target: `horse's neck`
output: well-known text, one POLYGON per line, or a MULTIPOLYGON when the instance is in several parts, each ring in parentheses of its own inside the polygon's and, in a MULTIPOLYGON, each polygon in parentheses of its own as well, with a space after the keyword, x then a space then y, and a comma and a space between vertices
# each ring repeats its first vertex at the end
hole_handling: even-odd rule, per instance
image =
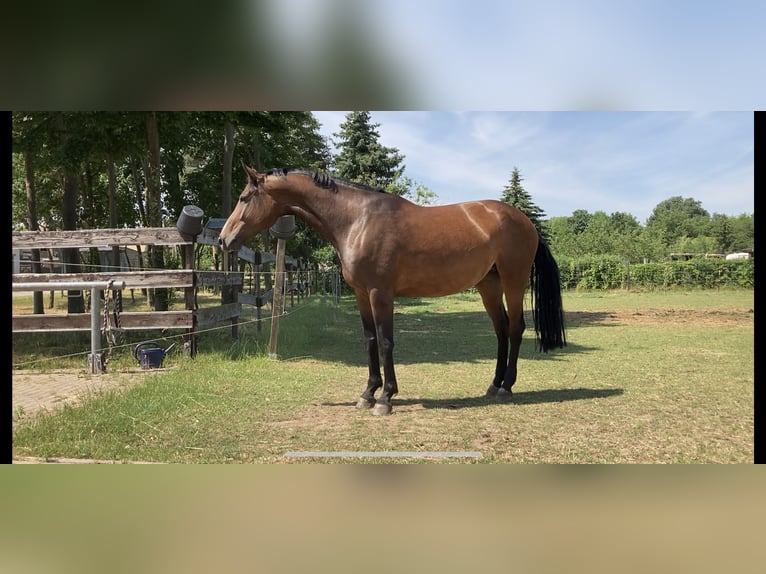
POLYGON ((345 238, 351 225, 361 216, 362 207, 352 207, 363 205, 356 198, 352 197, 353 191, 345 190, 332 191, 320 188, 307 190, 295 191, 289 195, 288 211, 302 218, 305 222, 337 247, 345 238))

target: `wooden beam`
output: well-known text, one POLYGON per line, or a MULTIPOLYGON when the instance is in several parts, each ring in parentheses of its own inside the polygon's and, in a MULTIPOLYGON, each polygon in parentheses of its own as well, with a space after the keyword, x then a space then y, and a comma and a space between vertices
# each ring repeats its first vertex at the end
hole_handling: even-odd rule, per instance
POLYGON ((189 269, 168 271, 169 270, 137 272, 105 272, 83 273, 12 274, 12 283, 24 283, 41 282, 50 283, 50 290, 65 289, 56 285, 56 283, 106 281, 112 280, 125 282, 126 288, 185 287, 192 287, 194 270, 189 269))
POLYGON ((186 238, 175 228, 140 228, 50 231, 12 232, 12 249, 43 249, 66 248, 122 246, 131 245, 190 245, 192 241, 186 238))
POLYGON ((241 303, 229 303, 216 307, 204 308, 200 308, 196 310, 197 321, 198 327, 201 327, 237 317, 241 315, 241 303))
POLYGON ((237 295, 238 301, 239 303, 246 304, 253 306, 257 306, 260 299, 258 296, 240 292, 237 295))
MULTIPOLYGON (((70 331, 91 330, 91 313, 82 314, 12 315, 12 332, 34 331, 38 332, 49 331, 70 331)), ((192 328, 194 311, 168 311, 166 312, 124 312, 120 314, 120 320, 121 328, 125 330, 176 329, 192 328)))
POLYGON ((206 287, 204 288, 214 287, 231 286, 235 285, 242 286, 244 279, 244 273, 238 272, 212 271, 204 271, 198 273, 197 278, 199 287, 206 287))

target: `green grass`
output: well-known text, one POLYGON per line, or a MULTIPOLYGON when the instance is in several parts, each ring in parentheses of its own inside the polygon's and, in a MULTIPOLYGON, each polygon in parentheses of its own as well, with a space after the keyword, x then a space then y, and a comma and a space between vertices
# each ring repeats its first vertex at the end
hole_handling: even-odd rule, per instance
MULTIPOLYGON (((173 352, 166 360, 167 369, 154 373, 130 389, 90 395, 78 406, 25 420, 13 434, 14 455, 173 462, 430 462, 435 459, 289 459, 283 455, 289 451, 480 451, 480 459, 438 459, 444 462, 513 463, 752 463, 754 455, 754 366, 753 291, 737 291, 564 293, 569 346, 548 354, 535 353, 530 319, 521 353, 514 403, 498 403, 483 396, 494 369, 495 338, 477 295, 470 292, 441 299, 403 300, 397 305, 395 358, 400 392, 394 400, 394 414, 378 418, 353 406, 365 385, 367 373, 360 323, 352 298, 342 297, 338 308, 319 296, 303 301, 281 319, 279 361, 267 358, 269 323, 258 333, 253 322, 240 327, 240 341, 231 340, 229 328, 202 332, 195 360, 173 352)), ((14 365, 45 351, 36 348, 22 353, 14 338, 14 365)))

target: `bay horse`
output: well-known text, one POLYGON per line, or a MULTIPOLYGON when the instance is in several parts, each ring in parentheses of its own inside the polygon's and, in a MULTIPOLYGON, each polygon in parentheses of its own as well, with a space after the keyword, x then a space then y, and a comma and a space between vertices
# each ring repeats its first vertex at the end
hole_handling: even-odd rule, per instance
POLYGON ((517 361, 525 325, 522 302, 527 286, 531 284, 536 347, 544 352, 567 345, 558 265, 532 222, 518 209, 498 200, 473 201, 441 206, 420 206, 404 198, 313 171, 282 169, 259 172, 243 163, 248 179, 237 204, 220 233, 219 242, 223 249, 236 250, 257 233, 273 225, 281 215, 297 215, 333 245, 340 259, 343 277, 354 292, 361 319, 369 370, 368 384, 355 406, 370 409, 375 416, 392 413, 391 399, 398 393, 393 357, 394 341, 394 300, 398 297, 433 297, 450 295, 475 287, 492 322, 497 339, 497 359, 494 376, 486 395, 509 400, 517 375, 517 361), (384 387, 377 400, 374 393, 384 387), (379 371, 382 363, 384 380, 379 371))

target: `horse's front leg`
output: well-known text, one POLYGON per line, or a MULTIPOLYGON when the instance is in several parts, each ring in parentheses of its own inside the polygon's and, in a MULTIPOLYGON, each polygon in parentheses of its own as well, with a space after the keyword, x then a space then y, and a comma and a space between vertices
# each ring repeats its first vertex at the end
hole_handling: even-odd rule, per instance
POLYGON ((383 391, 372 410, 372 415, 387 415, 392 413, 391 399, 398 393, 398 389, 394 367, 393 358, 394 339, 393 334, 393 297, 386 295, 376 289, 371 291, 370 299, 376 330, 379 355, 383 365, 384 379, 383 391))
POLYGON ((366 389, 360 397, 357 403, 357 408, 371 408, 375 405, 376 401, 374 394, 384 384, 380 372, 379 351, 376 330, 369 298, 366 294, 357 294, 357 302, 363 325, 363 332, 365 347, 368 358, 369 375, 366 389))

